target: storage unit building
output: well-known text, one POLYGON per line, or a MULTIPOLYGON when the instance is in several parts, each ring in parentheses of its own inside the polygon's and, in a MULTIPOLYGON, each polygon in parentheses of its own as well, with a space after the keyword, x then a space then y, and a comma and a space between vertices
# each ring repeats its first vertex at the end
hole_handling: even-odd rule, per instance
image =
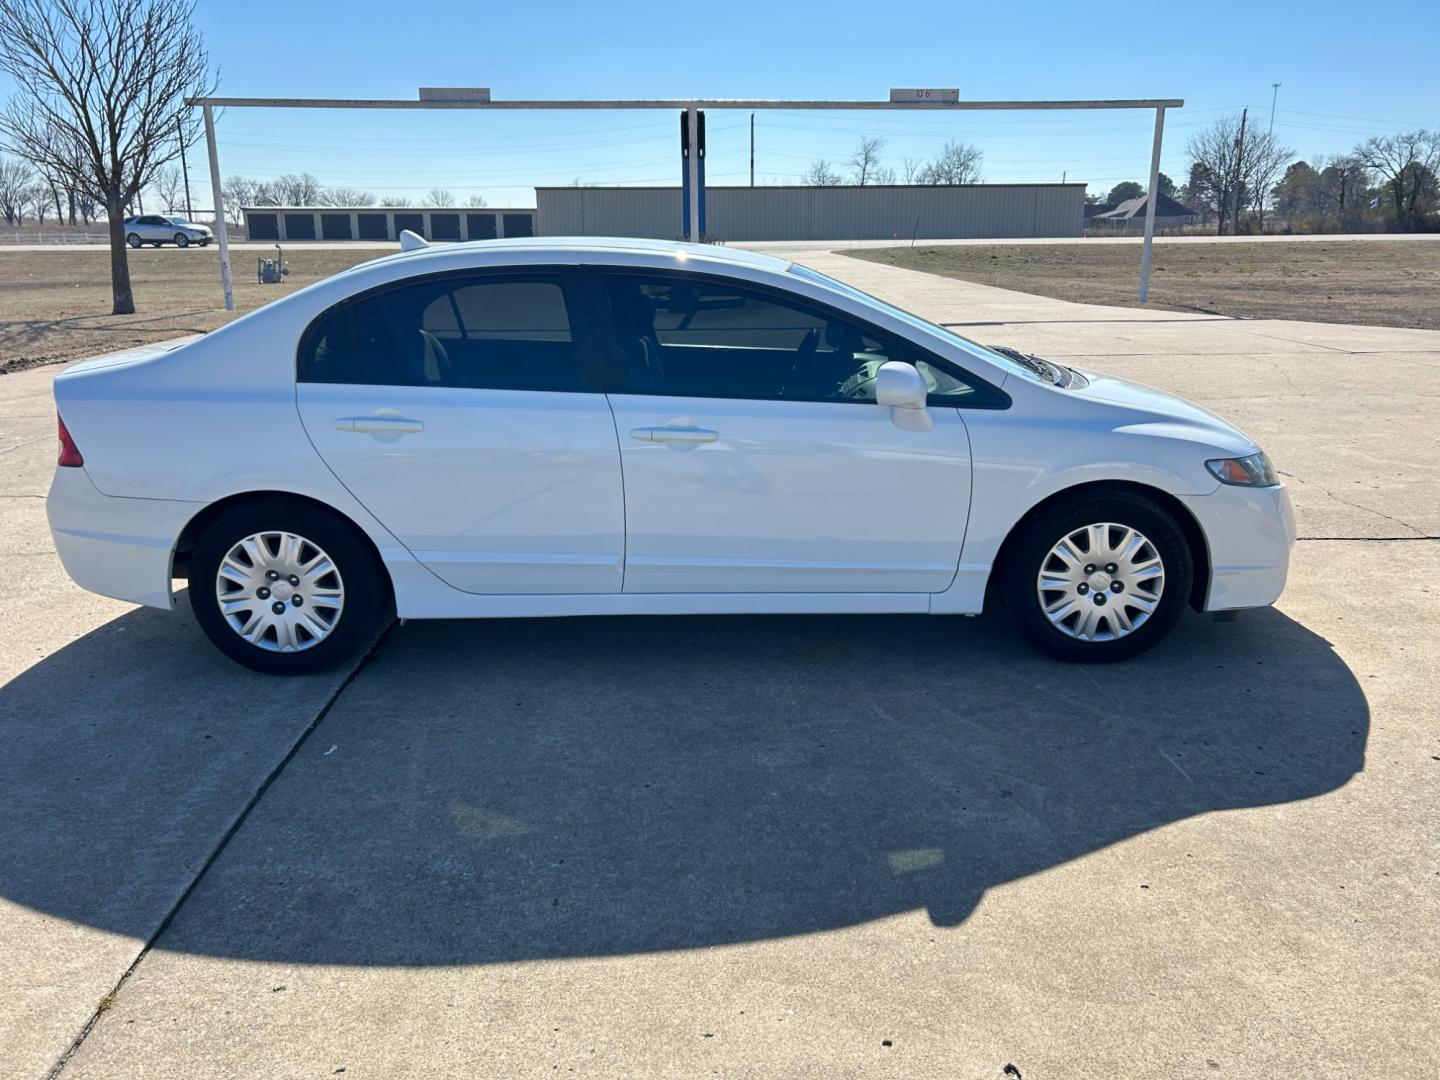
POLYGON ((247 237, 252 240, 270 240, 281 242, 304 240, 346 241, 351 240, 395 241, 403 230, 414 231, 428 240, 459 241, 535 235, 536 210, 527 208, 452 207, 244 207, 242 213, 247 237))

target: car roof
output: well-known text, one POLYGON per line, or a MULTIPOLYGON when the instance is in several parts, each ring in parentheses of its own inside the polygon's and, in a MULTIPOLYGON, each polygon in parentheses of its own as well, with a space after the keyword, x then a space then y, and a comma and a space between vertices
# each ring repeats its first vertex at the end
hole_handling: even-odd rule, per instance
POLYGON ((584 262, 588 258, 609 262, 606 256, 643 255, 672 259, 677 262, 700 260, 713 264, 745 266, 779 272, 787 270, 791 262, 770 255, 715 245, 637 238, 611 237, 527 237, 498 239, 460 243, 442 243, 384 256, 361 264, 351 269, 403 262, 413 265, 418 272, 427 260, 445 261, 459 252, 471 251, 489 257, 511 251, 533 257, 537 253, 547 253, 564 262, 584 262))

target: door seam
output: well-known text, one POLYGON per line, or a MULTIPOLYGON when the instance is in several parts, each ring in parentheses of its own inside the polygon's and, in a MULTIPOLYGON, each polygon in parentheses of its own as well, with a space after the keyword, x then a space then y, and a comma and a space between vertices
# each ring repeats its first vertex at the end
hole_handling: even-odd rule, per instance
POLYGON ((618 424, 610 394, 607 391, 604 395, 612 420, 612 428, 615 433, 622 499, 622 523, 621 582, 618 592, 623 593, 625 588, 625 581, 628 570, 628 500, 626 494, 626 486, 625 465, 618 424))

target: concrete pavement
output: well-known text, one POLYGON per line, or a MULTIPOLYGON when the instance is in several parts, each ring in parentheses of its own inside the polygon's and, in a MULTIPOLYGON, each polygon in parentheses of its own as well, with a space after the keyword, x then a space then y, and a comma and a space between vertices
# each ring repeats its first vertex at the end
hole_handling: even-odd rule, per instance
POLYGON ((982 340, 1016 345, 1177 390, 1239 422, 1268 449, 1292 485, 1303 535, 1282 603, 1225 625, 1189 615, 1169 643, 1134 663, 1103 669, 1066 668, 1029 653, 998 618, 613 619, 409 625, 396 629, 359 671, 297 681, 266 680, 220 660, 183 611, 167 616, 92 597, 69 584, 51 553, 41 501, 53 461, 52 370, 0 378, 0 943, 0 1077, 219 1077, 509 1075, 996 1076, 1011 1063, 1026 1077, 1434 1075, 1440 1068, 1440 989, 1431 954, 1439 922, 1436 560, 1440 531, 1440 333, 1240 320, 1084 307, 807 251, 803 260, 982 340))

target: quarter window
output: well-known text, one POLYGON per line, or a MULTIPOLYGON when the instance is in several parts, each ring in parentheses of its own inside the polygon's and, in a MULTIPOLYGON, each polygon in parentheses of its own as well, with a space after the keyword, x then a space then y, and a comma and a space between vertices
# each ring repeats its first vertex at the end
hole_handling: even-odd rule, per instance
POLYGON ((616 339, 630 391, 639 393, 746 399, 855 402, 874 402, 877 371, 887 361, 900 360, 914 364, 930 385, 932 403, 957 405, 973 402, 978 392, 958 372, 933 360, 909 343, 819 308, 763 291, 698 277, 691 279, 653 279, 619 274, 606 279, 616 339))
POLYGON ((557 279, 484 279, 450 277, 429 279, 367 295, 331 310, 314 323, 301 344, 299 381, 312 382, 556 391, 589 389, 572 336, 563 287, 557 279))

